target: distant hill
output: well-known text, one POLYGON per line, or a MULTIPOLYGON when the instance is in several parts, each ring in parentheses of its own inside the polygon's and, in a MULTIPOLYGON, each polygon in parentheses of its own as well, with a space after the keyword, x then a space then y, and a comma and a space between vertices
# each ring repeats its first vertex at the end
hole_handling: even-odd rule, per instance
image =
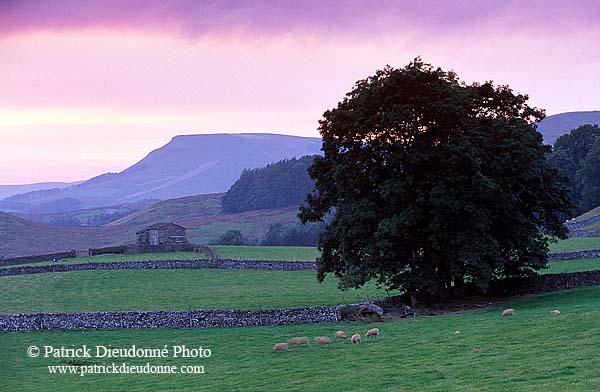
POLYGON ((221 199, 224 194, 207 194, 166 200, 152 205, 107 224, 109 226, 135 225, 137 226, 148 225, 159 222, 166 222, 186 218, 186 219, 207 216, 217 215, 221 213, 221 199))
POLYGON ((129 203, 125 203, 121 205, 95 208, 75 211, 43 214, 36 214, 14 213, 15 215, 33 222, 36 222, 51 226, 64 226, 68 227, 89 226, 102 226, 138 211, 144 208, 155 204, 158 200, 144 200, 139 202, 129 203))
POLYGON ((600 111, 583 111, 579 112, 568 112, 549 116, 540 122, 538 126, 538 132, 542 133, 545 143, 553 145, 557 138, 562 135, 568 133, 573 129, 585 124, 600 124, 600 111))
POLYGON ((272 208, 293 207, 299 207, 304 203, 308 194, 313 190, 314 182, 309 175, 308 170, 314 161, 315 156, 306 156, 299 159, 287 159, 259 168, 244 171, 238 180, 232 186, 223 198, 223 212, 232 213, 272 208))
POLYGON ((256 243, 264 237, 272 224, 290 225, 298 222, 297 208, 288 208, 253 211, 236 214, 220 214, 220 194, 163 201, 152 207, 138 211, 120 220, 101 227, 59 227, 45 225, 0 212, 0 256, 9 257, 42 254, 73 249, 85 251, 89 248, 116 245, 135 242, 135 232, 154 223, 173 221, 187 228, 187 236, 194 243, 207 243, 211 240, 218 238, 228 230, 233 229, 241 231, 245 237, 256 243))
POLYGON ((0 201, 8 197, 29 192, 41 190, 45 190, 55 188, 63 188, 80 183, 78 182, 71 183, 61 182, 43 182, 39 183, 16 185, 0 185, 0 201))
POLYGON ((152 152, 142 160, 120 173, 109 173, 91 179, 81 184, 66 188, 31 192, 10 197, 0 202, 0 210, 10 212, 33 213, 53 213, 86 209, 132 202, 150 198, 160 200, 202 194, 226 192, 238 178, 243 170, 257 167, 288 158, 320 154, 321 139, 271 134, 210 134, 177 136, 164 146, 152 152))
POLYGON ((81 227, 52 227, 30 221, 8 214, 0 212, 0 255, 6 257, 42 254, 61 251, 67 251, 71 249, 86 250, 90 247, 106 246, 113 243, 116 238, 121 238, 127 228, 81 227))

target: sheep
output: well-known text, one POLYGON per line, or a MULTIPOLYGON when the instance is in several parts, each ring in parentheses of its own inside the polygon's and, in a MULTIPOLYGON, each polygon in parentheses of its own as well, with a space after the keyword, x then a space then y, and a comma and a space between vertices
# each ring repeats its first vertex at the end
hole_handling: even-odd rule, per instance
POLYGON ((315 342, 316 344, 327 345, 331 344, 331 340, 328 337, 324 336, 319 336, 315 338, 315 342))
POLYGON ((552 310, 548 313, 550 313, 550 315, 559 315, 561 312, 558 310, 552 310))
POLYGON ((276 351, 285 351, 288 349, 289 345, 286 343, 277 343, 273 346, 273 350, 276 351))
POLYGON ((361 335, 359 334, 354 334, 353 336, 352 334, 351 340, 352 344, 360 344, 361 342, 361 335))
POLYGON ((453 333, 456 335, 462 334, 461 333, 461 332, 457 330, 453 333))
POLYGON ((308 337, 295 337, 288 340, 288 342, 289 345, 294 345, 298 346, 304 344, 308 344, 309 342, 308 337))
POLYGON ((336 334, 336 338, 345 339, 347 338, 346 333, 343 331, 337 331, 336 334))
POLYGON ((380 330, 378 328, 375 328, 368 330, 365 335, 366 338, 368 338, 372 336, 379 336, 379 334, 380 330))
POLYGON ((513 309, 505 309, 502 313, 502 315, 503 317, 508 316, 514 316, 515 312, 515 310, 513 309))

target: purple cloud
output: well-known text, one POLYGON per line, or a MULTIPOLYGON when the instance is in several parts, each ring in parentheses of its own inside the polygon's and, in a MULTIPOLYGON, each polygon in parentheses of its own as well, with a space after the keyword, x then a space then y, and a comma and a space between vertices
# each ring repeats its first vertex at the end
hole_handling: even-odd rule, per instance
POLYGON ((204 1, 182 0, 135 0, 131 1, 113 0, 96 1, 62 0, 5 0, 0 2, 0 34, 4 36, 33 31, 64 31, 92 28, 169 31, 191 37, 207 34, 272 34, 301 31, 323 33, 396 32, 408 26, 437 31, 463 29, 469 26, 484 26, 491 21, 515 28, 526 28, 545 24, 550 28, 556 29, 560 26, 580 27, 594 23, 600 18, 600 3, 594 0, 582 0, 574 2, 554 1, 480 1, 466 0, 426 1, 406 0, 394 1, 354 0, 346 1, 308 0, 304 1, 282 0, 259 0, 251 1, 229 0, 208 0, 204 1))

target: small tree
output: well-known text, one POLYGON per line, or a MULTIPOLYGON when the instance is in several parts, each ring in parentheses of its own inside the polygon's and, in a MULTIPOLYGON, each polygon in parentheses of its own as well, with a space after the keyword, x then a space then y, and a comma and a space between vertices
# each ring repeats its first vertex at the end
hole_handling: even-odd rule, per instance
POLYGON ((463 295, 465 280, 485 290, 493 278, 517 275, 545 266, 548 236, 566 237, 566 230, 557 213, 569 211, 570 201, 564 178, 545 159, 551 148, 544 145, 533 124, 544 117, 543 111, 527 105, 528 96, 516 94, 507 86, 495 86, 491 83, 466 85, 452 72, 445 72, 416 59, 403 69, 387 67, 357 84, 335 108, 324 113, 319 129, 322 136, 324 156, 316 159, 309 172, 316 181, 314 194, 308 196, 308 206, 299 210, 302 221, 320 221, 328 212, 334 215, 320 242, 321 256, 318 261, 318 280, 333 272, 339 279, 341 287, 359 287, 372 278, 391 288, 404 289, 422 302, 430 302, 463 295))
POLYGON ((243 245, 247 244, 247 240, 243 236, 240 230, 228 230, 217 240, 213 243, 216 245, 243 245))

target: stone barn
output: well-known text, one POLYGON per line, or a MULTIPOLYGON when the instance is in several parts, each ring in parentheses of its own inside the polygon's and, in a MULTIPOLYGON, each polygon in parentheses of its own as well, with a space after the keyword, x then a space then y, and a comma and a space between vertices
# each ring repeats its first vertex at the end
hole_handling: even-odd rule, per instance
POLYGON ((186 228, 169 221, 169 223, 160 223, 152 225, 136 233, 137 237, 137 241, 134 247, 135 253, 160 252, 167 252, 188 251, 192 250, 192 246, 189 242, 186 236, 186 228))

